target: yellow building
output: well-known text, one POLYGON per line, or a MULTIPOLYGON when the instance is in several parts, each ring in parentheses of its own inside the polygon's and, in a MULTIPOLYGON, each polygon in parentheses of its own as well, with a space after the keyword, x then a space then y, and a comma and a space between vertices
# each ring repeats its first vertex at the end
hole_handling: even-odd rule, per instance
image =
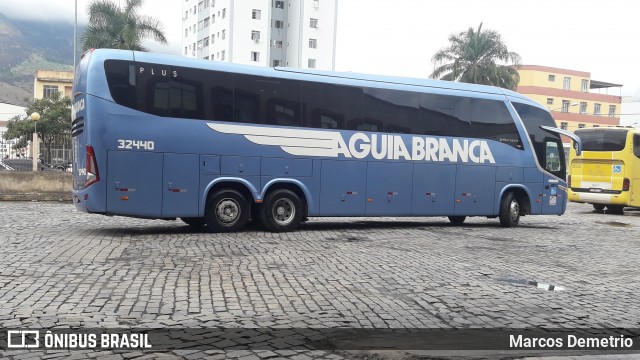
MULTIPOLYGON (((516 91, 533 99, 547 107, 552 113, 558 127, 571 131, 585 127, 616 126, 620 124, 620 112, 622 99, 620 95, 622 85, 593 80, 589 72, 571 70, 533 65, 523 65, 518 68, 520 81, 516 91), (610 96, 609 91, 619 94, 610 96)), ((570 139, 564 139, 566 147, 570 139)))
POLYGON ((72 98, 72 88, 74 73, 71 71, 36 70, 34 84, 34 98, 39 99, 51 97, 55 93, 61 92, 65 96, 72 98))

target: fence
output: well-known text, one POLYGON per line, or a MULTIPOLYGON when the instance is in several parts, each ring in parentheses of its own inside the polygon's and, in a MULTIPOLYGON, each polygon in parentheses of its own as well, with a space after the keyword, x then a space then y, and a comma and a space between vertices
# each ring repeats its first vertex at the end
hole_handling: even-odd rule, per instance
MULTIPOLYGON (((33 155, 34 157, 32 143, 33 133, 25 133, 13 138, 5 138, 6 132, 0 131, 0 171, 32 171, 33 155)), ((72 144, 70 134, 58 134, 56 135, 47 135, 39 139, 40 147, 40 151, 37 157, 39 165, 38 168, 42 171, 70 171, 72 160, 72 144)))

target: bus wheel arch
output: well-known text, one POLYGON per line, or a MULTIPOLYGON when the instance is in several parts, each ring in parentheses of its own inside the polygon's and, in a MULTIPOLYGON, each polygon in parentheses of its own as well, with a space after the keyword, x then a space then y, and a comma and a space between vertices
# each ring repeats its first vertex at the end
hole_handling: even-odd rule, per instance
POLYGON ((204 218, 209 229, 215 232, 232 232, 242 230, 250 218, 251 210, 251 205, 253 197, 250 190, 242 183, 230 181, 224 181, 213 185, 208 191, 204 211, 204 218))
POLYGON ((498 216, 499 216, 501 226, 506 227, 514 227, 518 225, 520 217, 531 213, 531 206, 530 197, 524 189, 515 187, 513 188, 509 188, 504 191, 500 201, 499 212, 498 216))
POLYGON ((308 201, 305 193, 297 184, 293 183, 282 182, 273 184, 266 189, 263 201, 257 211, 261 224, 270 231, 275 232, 283 232, 295 230, 306 217, 308 213, 308 201))

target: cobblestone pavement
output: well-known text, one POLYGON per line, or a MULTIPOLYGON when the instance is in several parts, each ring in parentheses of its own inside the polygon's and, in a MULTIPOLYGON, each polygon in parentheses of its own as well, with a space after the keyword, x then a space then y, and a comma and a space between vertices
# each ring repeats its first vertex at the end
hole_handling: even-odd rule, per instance
MULTIPOLYGON (((627 210, 623 216, 594 213, 589 205, 569 204, 566 215, 522 217, 520 228, 500 228, 497 219, 472 218, 459 227, 451 226, 445 218, 313 218, 294 233, 272 234, 252 227, 238 234, 212 234, 190 228, 181 222, 110 217, 80 213, 69 203, 0 202, 0 328, 41 328, 64 327, 109 328, 117 327, 234 328, 321 328, 332 327, 369 328, 432 328, 611 327, 640 328, 639 286, 640 234, 640 211, 627 210), (532 281, 556 286, 552 292, 530 285, 532 281)), ((232 351, 188 350, 154 353, 135 351, 63 351, 31 352, 13 349, 0 355, 17 359, 70 357, 75 358, 232 358, 250 359, 285 357, 297 359, 326 358, 419 356, 419 352, 365 355, 359 353, 294 350, 236 350, 232 351)))

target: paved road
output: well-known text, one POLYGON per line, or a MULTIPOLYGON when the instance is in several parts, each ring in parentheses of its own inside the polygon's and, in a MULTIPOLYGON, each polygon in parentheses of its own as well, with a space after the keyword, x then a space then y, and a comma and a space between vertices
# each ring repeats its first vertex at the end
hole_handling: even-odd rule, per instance
MULTIPOLYGON (((594 213, 589 205, 570 204, 565 216, 534 216, 522 218, 520 228, 502 229, 496 219, 471 218, 462 227, 451 227, 445 218, 368 218, 312 219, 294 233, 274 234, 251 228, 238 234, 211 234, 188 227, 180 221, 145 220, 82 214, 66 203, 0 202, 0 328, 43 328, 77 326, 92 328, 133 327, 224 328, 338 328, 434 328, 611 327, 640 328, 639 300, 640 211, 628 211, 622 216, 594 213), (556 290, 548 291, 530 284, 552 284, 556 290)), ((304 359, 369 356, 355 353, 274 349, 268 351, 250 350, 220 351, 208 350, 155 353, 104 351, 39 352, 7 351, 1 354, 15 359, 95 356, 118 359, 138 356, 168 358, 234 357, 250 359, 277 357, 304 359)), ((382 357, 400 357, 383 353, 382 357)))

